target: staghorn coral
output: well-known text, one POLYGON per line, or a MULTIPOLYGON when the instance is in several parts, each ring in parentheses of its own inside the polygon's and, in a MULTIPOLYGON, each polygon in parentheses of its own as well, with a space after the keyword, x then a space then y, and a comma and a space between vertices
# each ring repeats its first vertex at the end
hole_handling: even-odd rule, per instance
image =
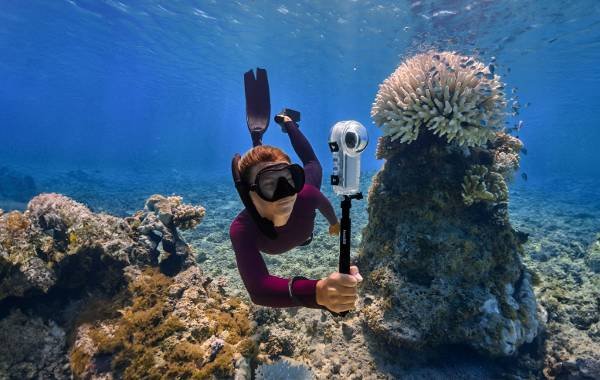
POLYGON ((504 179, 501 175, 495 172, 488 171, 486 167, 482 165, 473 165, 465 174, 462 185, 462 195, 464 204, 469 206, 476 202, 485 201, 493 203, 508 201, 508 188, 504 179))
POLYGON ((403 62, 379 87, 378 93, 372 107, 371 114, 376 125, 383 126, 384 136, 390 136, 392 141, 399 139, 401 143, 411 143, 417 139, 423 128, 438 136, 444 136, 448 142, 454 142, 460 146, 482 146, 495 137, 494 132, 503 129, 506 100, 503 92, 504 86, 499 77, 481 62, 472 57, 459 55, 455 52, 439 52, 429 51, 412 57, 403 62))

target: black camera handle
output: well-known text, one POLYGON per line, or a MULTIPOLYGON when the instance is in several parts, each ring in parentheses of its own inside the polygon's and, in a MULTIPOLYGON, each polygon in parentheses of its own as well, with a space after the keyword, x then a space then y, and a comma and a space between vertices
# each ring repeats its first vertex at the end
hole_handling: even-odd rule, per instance
MULTIPOLYGON (((351 220, 350 216, 351 200, 354 199, 362 199, 363 197, 362 192, 351 195, 345 195, 341 202, 342 216, 340 223, 340 244, 339 267, 339 273, 350 274, 350 261, 351 239, 351 220)), ((338 313, 332 311, 332 315, 343 317, 347 315, 349 311, 345 311, 338 313)))

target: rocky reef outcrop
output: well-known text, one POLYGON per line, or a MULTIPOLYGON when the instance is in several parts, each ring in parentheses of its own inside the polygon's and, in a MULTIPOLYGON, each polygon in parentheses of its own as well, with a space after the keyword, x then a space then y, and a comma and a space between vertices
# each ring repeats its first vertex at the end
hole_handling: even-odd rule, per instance
POLYGON ((193 250, 182 238, 180 230, 196 228, 206 214, 203 207, 184 204, 180 197, 155 195, 148 199, 143 209, 124 219, 102 213, 95 214, 82 204, 62 195, 51 193, 34 196, 24 212, 0 213, 0 337, 3 343, 0 349, 0 379, 50 378, 123 379, 158 377, 168 378, 251 377, 250 363, 258 348, 247 304, 234 297, 229 297, 193 261, 193 250))
POLYGON ((518 165, 522 142, 502 131, 504 102, 503 85, 494 71, 473 58, 451 53, 429 52, 404 62, 381 86, 371 114, 384 131, 377 148, 377 156, 386 160, 384 166, 375 176, 368 195, 369 224, 363 231, 363 246, 358 259, 361 272, 366 273, 364 289, 365 304, 364 317, 371 334, 388 344, 425 351, 448 345, 466 345, 490 356, 507 356, 515 354, 521 346, 534 340, 542 328, 543 321, 538 314, 531 276, 522 263, 522 245, 527 237, 512 228, 508 216, 508 181, 518 165))
POLYGON ((31 200, 25 212, 14 211, 0 215, 0 290, 0 300, 10 296, 21 297, 45 292, 54 287, 76 288, 90 282, 90 278, 102 273, 101 281, 110 280, 107 272, 130 265, 158 265, 165 271, 176 271, 191 263, 189 246, 182 241, 177 229, 191 228, 201 221, 205 212, 203 208, 182 205, 179 197, 163 197, 157 194, 148 199, 145 209, 124 220, 104 213, 98 214, 92 213, 87 207, 60 194, 50 193, 37 196, 31 200))

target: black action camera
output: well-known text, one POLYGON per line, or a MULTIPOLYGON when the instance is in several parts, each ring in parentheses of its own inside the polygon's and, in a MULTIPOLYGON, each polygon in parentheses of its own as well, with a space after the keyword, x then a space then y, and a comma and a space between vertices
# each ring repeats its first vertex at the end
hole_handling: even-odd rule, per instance
POLYGON ((281 112, 274 117, 275 122, 278 123, 282 123, 283 121, 283 115, 290 117, 293 121, 297 123, 301 120, 301 115, 299 111, 291 110, 293 109, 284 108, 281 112))

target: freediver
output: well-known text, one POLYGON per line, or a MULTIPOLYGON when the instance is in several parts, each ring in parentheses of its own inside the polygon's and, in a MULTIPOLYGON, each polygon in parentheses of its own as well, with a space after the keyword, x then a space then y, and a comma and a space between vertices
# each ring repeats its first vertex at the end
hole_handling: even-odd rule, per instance
POLYGON ((321 192, 322 168, 310 144, 300 130, 294 118, 284 112, 276 116, 275 120, 289 136, 292 146, 304 165, 292 164, 289 156, 282 150, 276 147, 262 144, 262 135, 266 132, 270 117, 270 96, 266 70, 257 68, 256 78, 252 69, 244 74, 247 123, 254 146, 242 156, 235 154, 232 163, 232 173, 237 190, 245 207, 232 222, 230 228, 230 237, 236 258, 238 270, 251 299, 255 304, 273 307, 289 307, 300 306, 330 310, 337 313, 353 309, 357 300, 357 284, 363 280, 356 266, 350 266, 350 274, 334 272, 327 277, 317 280, 299 276, 284 278, 270 274, 261 255, 261 251, 270 254, 280 254, 298 246, 303 246, 311 243, 317 209, 329 220, 329 235, 340 235, 340 225, 331 203, 321 192))

